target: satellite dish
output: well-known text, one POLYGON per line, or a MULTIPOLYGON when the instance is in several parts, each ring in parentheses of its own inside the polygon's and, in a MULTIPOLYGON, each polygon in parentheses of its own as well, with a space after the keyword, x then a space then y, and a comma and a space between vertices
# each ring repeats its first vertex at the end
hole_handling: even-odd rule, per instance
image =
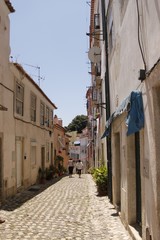
POLYGON ((91 62, 95 63, 99 63, 101 59, 101 49, 99 47, 95 46, 91 48, 90 47, 88 54, 88 58, 89 58, 91 62))

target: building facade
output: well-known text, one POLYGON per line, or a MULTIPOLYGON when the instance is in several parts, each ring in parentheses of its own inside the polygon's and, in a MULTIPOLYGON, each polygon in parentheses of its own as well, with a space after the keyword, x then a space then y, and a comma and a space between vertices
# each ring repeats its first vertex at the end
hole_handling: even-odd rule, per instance
POLYGON ((71 131, 73 132, 68 132, 68 133, 70 136, 69 148, 70 156, 73 160, 75 163, 79 158, 80 160, 80 145, 79 134, 77 134, 77 131, 71 131))
POLYGON ((107 143, 106 138, 101 139, 102 134, 105 126, 107 116, 106 115, 106 88, 105 84, 106 70, 105 47, 105 44, 103 40, 103 36, 101 14, 101 5, 99 1, 91 0, 90 22, 89 33, 86 33, 89 37, 90 48, 88 54, 89 59, 91 64, 91 68, 90 72, 91 76, 91 85, 86 93, 87 103, 88 125, 90 129, 89 134, 89 142, 88 146, 89 158, 90 158, 89 162, 91 167, 98 167, 103 164, 107 166, 107 143))
MULTIPOLYGON (((159 181, 160 177, 159 150, 159 141, 160 137, 158 125, 160 104, 159 106, 159 75, 160 67, 159 62, 160 56, 159 52, 160 32, 160 4, 158 0, 149 1, 131 0, 123 0, 119 1, 115 0, 96 0, 91 2, 91 11, 94 15, 98 14, 100 18, 100 28, 102 31, 102 37, 100 45, 102 90, 102 100, 105 92, 106 114, 106 124, 102 119, 100 126, 103 128, 102 141, 106 140, 107 149, 103 150, 107 152, 106 158, 108 167, 109 179, 109 197, 112 202, 119 213, 124 224, 134 239, 152 239, 156 240, 160 239, 160 210, 159 181)), ((93 19, 90 25, 90 42, 94 47, 95 37, 95 22, 93 27, 93 19)))
POLYGON ((68 134, 67 135, 66 130, 62 125, 62 120, 57 117, 57 115, 55 115, 54 118, 54 163, 52 164, 55 164, 57 157, 57 156, 61 156, 63 159, 63 166, 67 171, 68 166, 69 154, 69 138, 70 138, 68 134))
POLYGON ((83 129, 81 134, 80 135, 79 142, 80 140, 80 160, 82 161, 83 165, 83 173, 87 173, 89 168, 88 153, 88 146, 87 148, 88 142, 88 128, 86 127, 87 128, 83 129))
POLYGON ((82 133, 77 133, 77 131, 73 131, 68 133, 70 135, 70 139, 69 148, 70 156, 73 160, 75 163, 80 159, 83 163, 83 173, 87 173, 90 166, 89 164, 89 160, 88 155, 89 157, 88 148, 88 129, 87 127, 82 130, 82 133))
POLYGON ((53 133, 53 114, 56 107, 19 64, 10 63, 10 73, 9 77, 5 82, 5 86, 3 90, 3 101, 6 105, 7 111, 0 112, 2 121, 0 126, 1 138, 1 156, 2 178, 1 177, 2 185, 1 197, 4 199, 15 194, 18 191, 20 191, 36 183, 37 181, 39 168, 46 169, 52 164, 54 156, 53 133))
MULTIPOLYGON (((7 114, 8 109, 8 105, 4 98, 5 94, 8 93, 9 100, 11 97, 12 99, 12 94, 8 89, 6 82, 9 78, 9 64, 10 46, 10 42, 9 44, 10 39, 9 37, 10 33, 10 29, 9 14, 14 12, 14 9, 11 4, 10 1, 8 1, 2 0, 4 1, 0 1, 0 40, 1 38, 0 47, 0 200, 1 202, 4 196, 5 181, 4 172, 4 163, 3 158, 4 160, 3 145, 3 132, 2 130, 4 122, 6 118, 5 117, 7 114)), ((7 147, 6 150, 7 152, 7 147)))

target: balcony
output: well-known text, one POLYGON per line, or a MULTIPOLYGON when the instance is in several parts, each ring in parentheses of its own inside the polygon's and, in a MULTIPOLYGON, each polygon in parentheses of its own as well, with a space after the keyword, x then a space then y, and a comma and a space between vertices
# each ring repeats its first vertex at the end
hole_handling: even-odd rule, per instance
POLYGON ((102 83, 102 79, 100 77, 96 77, 95 80, 96 84, 96 88, 100 88, 102 83))

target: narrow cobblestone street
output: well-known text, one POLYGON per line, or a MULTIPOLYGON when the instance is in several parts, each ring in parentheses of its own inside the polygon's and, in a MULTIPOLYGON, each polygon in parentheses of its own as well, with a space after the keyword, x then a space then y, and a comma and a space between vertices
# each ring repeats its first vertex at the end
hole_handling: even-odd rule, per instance
POLYGON ((129 240, 131 239, 121 222, 113 206, 109 201, 107 197, 98 197, 96 193, 96 188, 91 175, 87 174, 79 178, 76 174, 70 179, 67 175, 53 184, 48 183, 42 186, 39 191, 32 189, 18 194, 13 198, 9 200, 1 207, 0 216, 5 219, 5 223, 0 225, 0 240, 67 240, 71 239, 76 240, 129 240))

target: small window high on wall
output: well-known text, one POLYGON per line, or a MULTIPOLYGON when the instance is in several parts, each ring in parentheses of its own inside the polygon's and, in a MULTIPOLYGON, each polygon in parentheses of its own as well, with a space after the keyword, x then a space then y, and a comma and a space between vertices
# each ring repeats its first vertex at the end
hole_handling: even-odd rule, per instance
POLYGON ((24 104, 24 87, 18 83, 16 83, 16 113, 22 116, 23 116, 24 104))
POLYGON ((40 107, 40 125, 44 125, 45 117, 45 107, 44 103, 41 102, 40 107))
POLYGON ((30 108, 31 114, 31 121, 36 122, 36 96, 35 95, 31 93, 31 104, 30 108))

